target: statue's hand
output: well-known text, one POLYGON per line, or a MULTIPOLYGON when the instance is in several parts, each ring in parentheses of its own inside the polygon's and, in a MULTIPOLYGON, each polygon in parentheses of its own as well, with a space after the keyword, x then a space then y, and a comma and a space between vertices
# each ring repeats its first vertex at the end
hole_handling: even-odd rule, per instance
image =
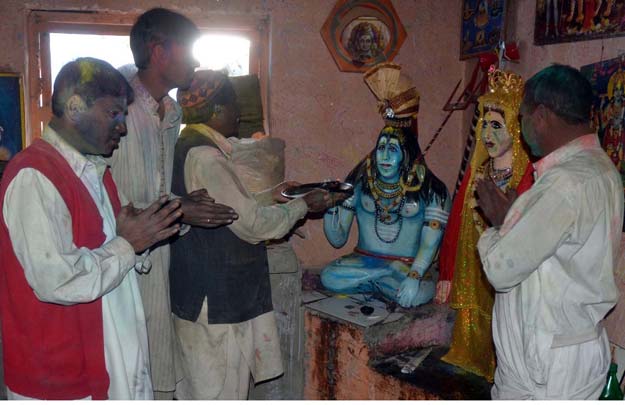
POLYGON ((406 308, 416 306, 418 291, 419 293, 420 281, 421 280, 409 277, 406 277, 400 285, 399 290, 397 296, 399 305, 406 308))

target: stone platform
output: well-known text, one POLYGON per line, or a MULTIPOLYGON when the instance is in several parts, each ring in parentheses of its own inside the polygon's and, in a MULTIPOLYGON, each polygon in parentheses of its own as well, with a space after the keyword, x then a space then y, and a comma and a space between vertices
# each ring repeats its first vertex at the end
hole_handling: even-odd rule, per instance
POLYGON ((431 304, 405 311, 403 318, 393 322, 363 327, 308 308, 305 309, 305 328, 306 334, 304 399, 310 400, 333 399, 345 400, 402 399, 489 399, 490 386, 484 379, 441 361, 440 357, 447 352, 454 321, 454 311, 443 305, 431 304))

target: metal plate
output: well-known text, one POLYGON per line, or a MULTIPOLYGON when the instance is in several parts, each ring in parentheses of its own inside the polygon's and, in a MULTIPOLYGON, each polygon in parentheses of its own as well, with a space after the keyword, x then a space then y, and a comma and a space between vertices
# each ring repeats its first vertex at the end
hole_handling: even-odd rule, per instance
POLYGON ((312 183, 308 183, 293 187, 290 187, 282 191, 282 196, 289 198, 296 198, 301 197, 306 194, 316 189, 321 189, 326 190, 329 192, 333 192, 346 193, 352 196, 354 188, 352 184, 338 181, 325 181, 327 182, 312 183))

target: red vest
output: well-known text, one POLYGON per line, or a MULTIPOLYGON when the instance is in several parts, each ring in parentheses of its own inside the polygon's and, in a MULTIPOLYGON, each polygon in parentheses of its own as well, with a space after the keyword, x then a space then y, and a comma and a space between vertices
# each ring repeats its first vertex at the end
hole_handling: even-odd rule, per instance
MULTIPOLYGON (((23 268, 16 258, 2 213, 7 187, 20 170, 26 168, 36 169, 52 182, 62 197, 71 214, 73 241, 77 247, 98 248, 105 242, 103 223, 97 207, 83 183, 75 174, 66 160, 49 143, 37 139, 32 145, 14 157, 6 167, 0 187, 0 290, 0 308, 5 377, 6 383, 12 392, 33 398, 54 400, 77 399, 90 396, 94 399, 106 399, 110 380, 105 367, 101 298, 89 303, 66 306, 42 302, 38 300, 25 277, 23 268)), ((107 169, 104 176, 104 183, 116 216, 121 209, 117 191, 111 175, 107 169)), ((54 272, 54 267, 45 270, 54 272)))

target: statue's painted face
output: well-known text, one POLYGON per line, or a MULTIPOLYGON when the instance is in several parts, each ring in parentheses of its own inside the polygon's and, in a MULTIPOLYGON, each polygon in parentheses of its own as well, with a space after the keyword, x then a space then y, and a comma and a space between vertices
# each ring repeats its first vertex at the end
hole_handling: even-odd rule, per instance
POLYGON ((491 158, 496 158, 505 154, 512 147, 512 138, 509 133, 502 114, 496 111, 487 111, 484 116, 482 123, 481 139, 491 158))
POLYGON ((396 128, 388 127, 383 130, 383 134, 379 139, 376 151, 376 164, 379 175, 385 182, 395 182, 399 181, 400 168, 404 157, 401 146, 397 138, 389 136, 395 131, 399 131, 396 128))

